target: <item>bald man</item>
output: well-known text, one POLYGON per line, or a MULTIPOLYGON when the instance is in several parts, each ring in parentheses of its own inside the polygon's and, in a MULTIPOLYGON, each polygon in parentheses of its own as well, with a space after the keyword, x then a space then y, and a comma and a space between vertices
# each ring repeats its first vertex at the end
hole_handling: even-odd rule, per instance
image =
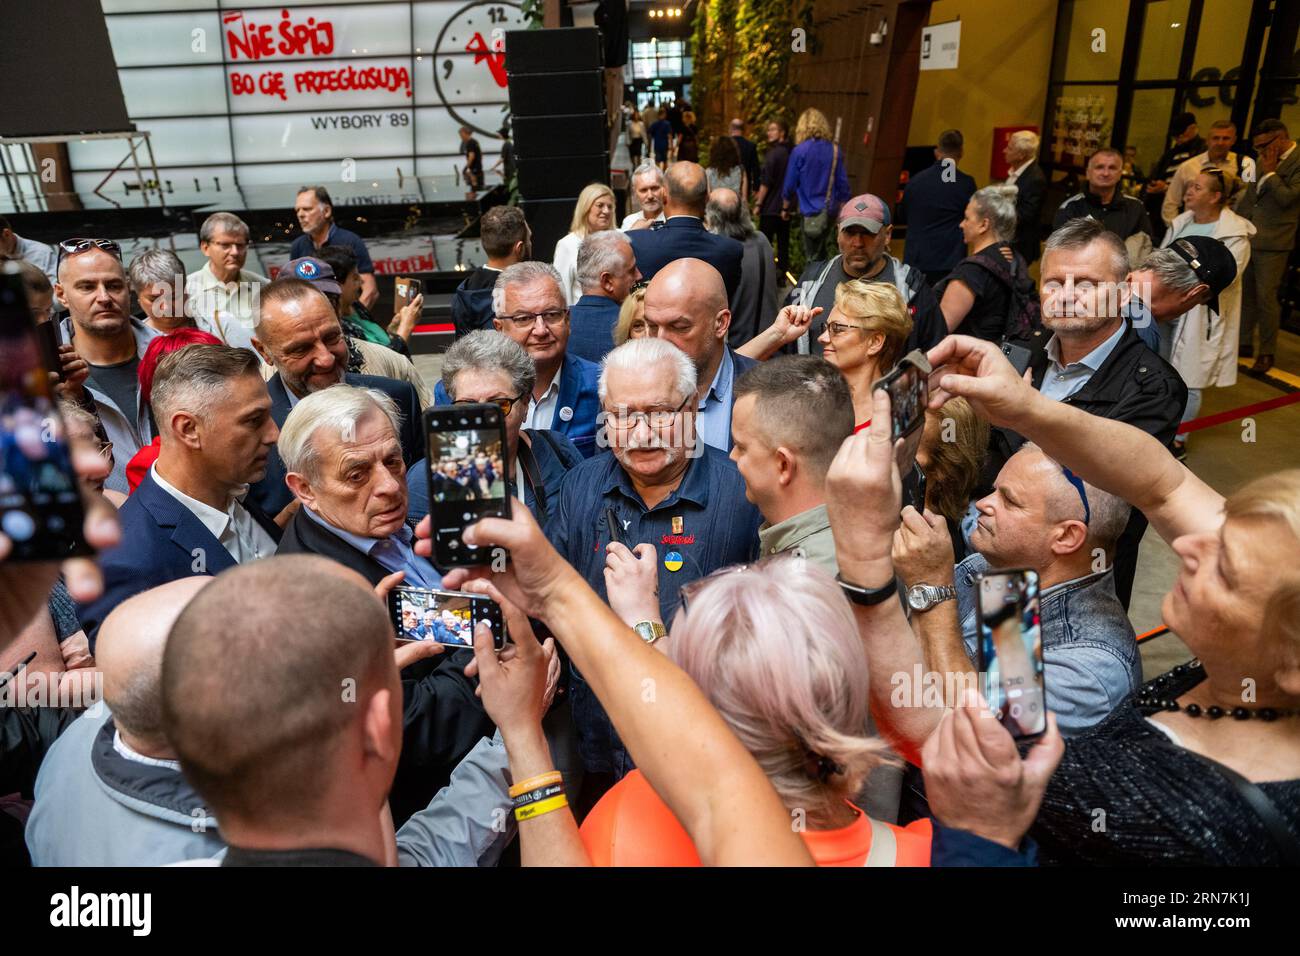
POLYGON ((449 785, 393 835, 386 831, 383 813, 403 749, 403 687, 394 659, 393 631, 385 607, 358 573, 319 556, 293 555, 272 558, 221 574, 177 616, 165 649, 158 699, 168 737, 186 774, 222 822, 222 835, 229 844, 222 866, 377 865, 395 857, 403 865, 494 865, 513 832, 508 791, 508 763, 500 735, 482 739, 456 770, 449 785), (244 609, 233 629, 226 610, 236 604, 244 609))
POLYGON ((106 617, 100 629, 95 658, 103 677, 103 706, 92 707, 59 738, 45 759, 35 785, 35 805, 25 833, 34 866, 153 866, 212 856, 224 847, 207 806, 181 774, 177 759, 163 732, 159 690, 163 653, 171 626, 182 610, 214 578, 198 576, 172 581, 127 599, 106 617))
POLYGON ((669 167, 665 176, 665 211, 667 218, 662 227, 633 231, 627 234, 636 258, 636 266, 644 278, 651 279, 669 263, 686 258, 695 258, 710 264, 721 275, 729 302, 736 293, 741 281, 744 244, 732 238, 707 232, 704 221, 708 197, 707 177, 703 168, 694 162, 678 162, 669 167))
POLYGON ((648 335, 665 339, 686 353, 696 368, 697 392, 697 433, 705 444, 725 452, 731 449, 731 418, 734 380, 738 375, 757 364, 754 360, 733 351, 727 343, 731 317, 726 291, 718 271, 706 262, 695 258, 682 258, 668 264, 655 275, 646 291, 644 316, 648 335))

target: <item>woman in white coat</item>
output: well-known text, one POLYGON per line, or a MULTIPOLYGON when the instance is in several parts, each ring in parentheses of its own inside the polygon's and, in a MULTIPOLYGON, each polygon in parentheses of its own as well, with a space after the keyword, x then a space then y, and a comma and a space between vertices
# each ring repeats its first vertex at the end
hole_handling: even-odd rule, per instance
POLYGON ((583 295, 576 278, 576 260, 582 240, 589 234, 614 228, 615 196, 610 187, 599 183, 591 183, 582 190, 578 199, 572 220, 570 232, 560 239, 555 248, 553 264, 561 276, 563 289, 568 305, 572 306, 583 295))
MULTIPOLYGON (((1218 296, 1219 312, 1212 313, 1208 304, 1199 305, 1161 327, 1163 353, 1167 348, 1169 361, 1179 372, 1188 388, 1188 399, 1183 421, 1193 420, 1199 412, 1203 388, 1232 386, 1237 381, 1237 361, 1243 274, 1250 259, 1250 237, 1257 231, 1251 222, 1233 212, 1227 205, 1236 183, 1232 172, 1208 165, 1187 185, 1184 195, 1185 211, 1174 219, 1162 245, 1167 246, 1179 238, 1194 235, 1208 236, 1221 241, 1237 261, 1237 279, 1218 296)), ((1181 459, 1185 457, 1185 437, 1180 436, 1175 445, 1175 453, 1181 459)))

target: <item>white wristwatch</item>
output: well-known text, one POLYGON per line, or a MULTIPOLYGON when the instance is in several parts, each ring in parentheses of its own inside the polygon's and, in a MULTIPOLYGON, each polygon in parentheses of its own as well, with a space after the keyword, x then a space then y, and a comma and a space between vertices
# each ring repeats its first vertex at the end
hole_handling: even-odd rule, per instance
POLYGON ((910 587, 907 592, 907 602, 912 611, 921 612, 927 611, 945 601, 955 599, 956 595, 955 587, 951 585, 940 585, 918 584, 910 587))

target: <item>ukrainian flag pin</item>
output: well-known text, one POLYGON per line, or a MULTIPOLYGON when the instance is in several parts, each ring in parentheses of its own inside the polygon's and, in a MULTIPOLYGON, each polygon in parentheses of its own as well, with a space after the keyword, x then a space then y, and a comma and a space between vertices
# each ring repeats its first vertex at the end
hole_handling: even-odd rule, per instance
POLYGON ((676 551, 670 551, 665 555, 664 566, 671 572, 675 572, 681 569, 683 562, 681 554, 676 551))

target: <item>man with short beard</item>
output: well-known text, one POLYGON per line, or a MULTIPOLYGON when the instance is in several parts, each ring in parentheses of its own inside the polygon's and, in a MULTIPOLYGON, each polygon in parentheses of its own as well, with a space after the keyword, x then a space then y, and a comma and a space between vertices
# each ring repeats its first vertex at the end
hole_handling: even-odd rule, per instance
POLYGON ((61 324, 60 335, 88 365, 90 372, 82 387, 75 387, 67 397, 81 404, 94 405, 113 449, 115 465, 104 487, 124 493, 130 492, 125 466, 139 449, 151 443, 155 433, 147 405, 140 400, 137 372, 140 358, 158 332, 128 314, 130 294, 119 246, 111 240, 68 240, 62 243, 55 295, 70 313, 61 324))
MULTIPOLYGON (((608 353, 602 365, 599 387, 610 451, 579 464, 566 475, 546 527, 548 539, 606 601, 606 557, 633 564, 646 583, 638 592, 649 598, 634 627, 649 643, 655 641, 678 607, 681 588, 722 568, 757 558, 760 512, 746 500, 744 481, 724 452, 695 440, 695 367, 686 354, 666 340, 649 338, 632 340, 608 353)), ((588 775, 601 775, 588 795, 624 776, 634 766, 605 713, 581 675, 573 673, 571 701, 583 761, 588 775)))
POLYGON ((664 210, 665 182, 663 171, 649 161, 639 166, 633 173, 632 184, 640 207, 638 211, 625 217, 620 226, 621 231, 649 228, 666 220, 666 215, 664 210))
MULTIPOLYGON (((1124 316, 1130 299, 1128 259, 1124 242, 1094 219, 1082 218, 1069 221, 1049 236, 1042 257, 1040 294, 1044 327, 1023 344, 1031 350, 1030 368, 1034 386, 1047 396, 1105 418, 1123 421, 1148 432, 1167 445, 1172 444, 1186 404, 1187 389, 1178 373, 1145 344, 1124 316)), ((1131 593, 1138 547, 1147 522, 1135 509, 1117 545, 1115 562, 1116 590, 1127 609, 1131 593)), ((997 474, 1023 442, 1022 437, 1005 429, 993 428, 982 494, 992 488, 997 474)))
MULTIPOLYGON (((272 416, 278 427, 283 425, 293 407, 305 396, 342 382, 359 387, 377 389, 392 398, 401 414, 400 438, 406 467, 422 459, 425 451, 421 405, 415 389, 407 382, 376 376, 347 373, 347 341, 334 308, 326 296, 309 282, 292 276, 275 280, 262 291, 259 322, 254 331, 253 345, 264 361, 276 370, 266 385, 272 401, 272 416)), ((276 515, 294 499, 285 483, 285 469, 277 449, 272 449, 264 478, 251 487, 248 498, 270 515, 276 515)))

